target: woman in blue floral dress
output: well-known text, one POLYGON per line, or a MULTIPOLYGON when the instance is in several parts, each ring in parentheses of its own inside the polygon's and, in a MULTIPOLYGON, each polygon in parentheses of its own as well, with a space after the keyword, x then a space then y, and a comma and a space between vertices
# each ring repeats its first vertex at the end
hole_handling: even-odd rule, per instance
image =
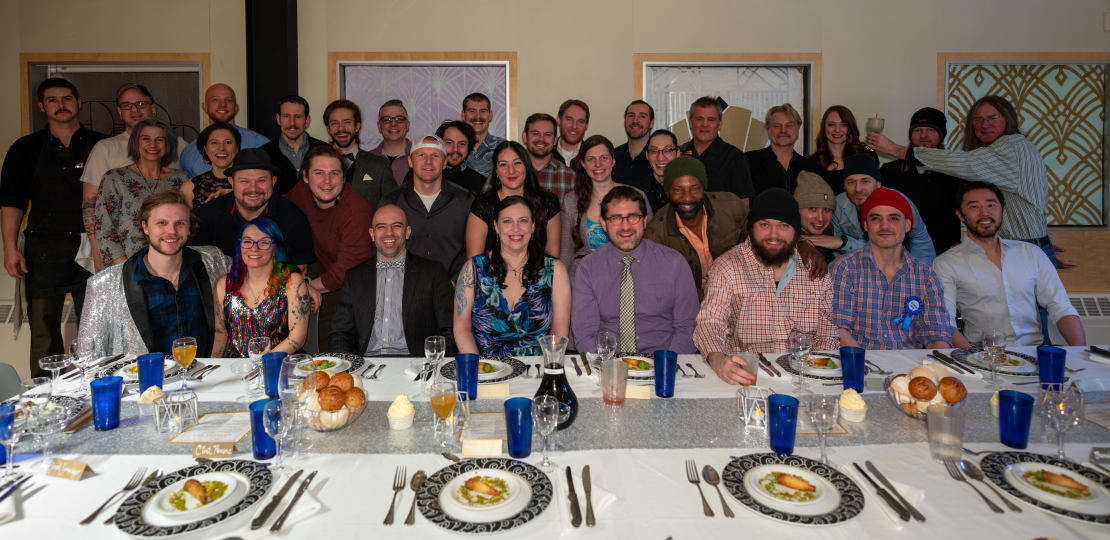
POLYGON ((510 196, 501 200, 497 207, 494 229, 496 234, 492 248, 488 253, 476 255, 464 265, 456 284, 454 323, 454 336, 461 353, 477 353, 488 356, 523 356, 540 354, 537 338, 546 334, 569 335, 571 293, 568 273, 560 261, 543 253, 544 247, 533 233, 535 229, 532 206, 521 196, 510 196))

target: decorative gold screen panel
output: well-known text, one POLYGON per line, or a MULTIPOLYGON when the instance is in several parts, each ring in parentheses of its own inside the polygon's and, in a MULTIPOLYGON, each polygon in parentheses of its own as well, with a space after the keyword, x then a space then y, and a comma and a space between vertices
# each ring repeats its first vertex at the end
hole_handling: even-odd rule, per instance
POLYGON ((1106 65, 1093 63, 963 63, 951 62, 947 65, 946 96, 946 115, 948 119, 947 148, 961 148, 964 138, 962 130, 971 104, 984 95, 999 95, 1013 102, 1020 119, 1020 129, 1038 148, 1045 161, 1049 176, 1048 223, 1057 226, 1105 226, 1104 196, 1106 177, 1104 166, 1106 65))

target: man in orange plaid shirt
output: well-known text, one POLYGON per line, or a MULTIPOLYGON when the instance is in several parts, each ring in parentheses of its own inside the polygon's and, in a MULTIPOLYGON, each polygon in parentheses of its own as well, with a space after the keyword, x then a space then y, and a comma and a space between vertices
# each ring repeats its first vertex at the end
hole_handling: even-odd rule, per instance
POLYGON ((815 336, 813 350, 835 350, 839 348, 838 332, 830 317, 833 294, 829 275, 814 280, 796 250, 801 228, 798 206, 792 195, 781 187, 762 191, 754 200, 748 222, 749 234, 747 239, 718 258, 710 270, 704 299, 697 317, 694 338, 696 346, 719 377, 727 383, 747 385, 755 382, 754 370, 745 370, 748 361, 738 356, 738 352, 776 352, 786 350, 787 337, 793 327, 815 336))

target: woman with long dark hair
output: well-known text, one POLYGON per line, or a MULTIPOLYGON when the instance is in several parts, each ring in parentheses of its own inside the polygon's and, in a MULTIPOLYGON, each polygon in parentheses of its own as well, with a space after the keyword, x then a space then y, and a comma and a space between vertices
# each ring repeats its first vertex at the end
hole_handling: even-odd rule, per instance
MULTIPOLYGON (((615 150, 612 142, 602 135, 592 135, 582 142, 575 168, 575 180, 572 192, 565 194, 562 201, 563 215, 560 259, 568 270, 571 282, 579 260, 609 242, 608 236, 602 225, 600 202, 616 184, 612 176, 615 163, 615 150)), ((645 223, 652 218, 652 210, 648 207, 645 223)), ((633 186, 643 196, 643 192, 633 186)))
POLYGON ((247 355, 247 345, 252 338, 269 337, 273 346, 272 351, 294 353, 302 348, 306 340, 310 302, 308 288, 297 268, 288 257, 282 235, 276 223, 266 217, 257 217, 243 226, 227 277, 218 283, 215 295, 223 310, 218 310, 221 320, 217 321, 217 328, 226 330, 229 334, 227 356, 242 357, 247 355))
POLYGON ((211 165, 211 169, 183 183, 180 189, 192 207, 197 207, 214 198, 232 191, 231 185, 224 171, 230 167, 241 145, 241 134, 231 124, 219 122, 211 124, 200 132, 196 140, 198 150, 204 162, 211 165))
POLYGON ((820 129, 816 141, 816 150, 810 157, 818 166, 820 174, 837 195, 844 191, 843 178, 844 158, 859 153, 870 153, 878 160, 873 152, 860 142, 859 131, 854 114, 844 105, 833 105, 827 109, 822 117, 820 129))
POLYGON ((526 149, 516 141, 504 141, 495 148, 493 155, 494 170, 490 176, 486 191, 479 195, 473 203, 466 227, 466 250, 468 258, 487 252, 492 248, 496 210, 501 200, 510 196, 520 196, 527 200, 535 213, 536 235, 544 253, 556 257, 560 254, 561 209, 560 202, 555 194, 540 187, 526 149))
POLYGON ((500 200, 495 210, 493 246, 487 253, 474 256, 462 267, 456 286, 453 332, 460 353, 475 353, 498 356, 539 355, 540 351, 536 338, 546 334, 568 335, 571 303, 570 281, 566 269, 559 260, 545 254, 536 232, 539 228, 534 216, 531 203, 524 197, 512 195, 500 200))

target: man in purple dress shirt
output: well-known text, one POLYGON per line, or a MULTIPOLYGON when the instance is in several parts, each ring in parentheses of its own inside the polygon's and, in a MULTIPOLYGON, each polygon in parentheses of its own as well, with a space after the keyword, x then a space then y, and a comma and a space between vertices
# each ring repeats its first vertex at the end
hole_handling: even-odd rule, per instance
POLYGON ((645 227, 646 203, 640 192, 631 187, 619 185, 610 190, 601 202, 602 225, 611 241, 581 260, 574 278, 573 293, 572 327, 577 350, 584 352, 596 352, 596 334, 604 328, 621 337, 620 318, 622 284, 625 257, 631 257, 629 264, 634 290, 633 299, 635 346, 633 350, 648 353, 663 349, 684 353, 696 353, 692 337, 699 305, 696 287, 689 265, 677 251, 643 238, 645 227))

